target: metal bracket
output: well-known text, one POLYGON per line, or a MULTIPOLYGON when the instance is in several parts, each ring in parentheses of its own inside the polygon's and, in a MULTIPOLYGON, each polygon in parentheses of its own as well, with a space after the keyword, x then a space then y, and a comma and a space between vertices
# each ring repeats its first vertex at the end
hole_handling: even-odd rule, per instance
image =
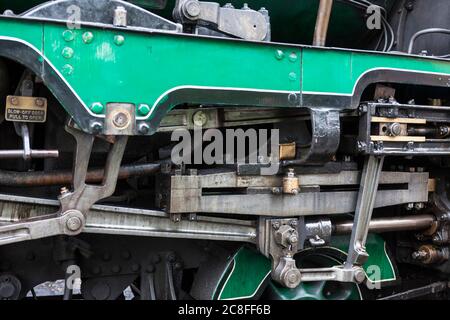
POLYGON ((266 16, 262 12, 254 11, 247 7, 240 9, 236 9, 229 5, 221 8, 219 3, 211 2, 203 2, 195 0, 177 0, 174 11, 174 18, 184 24, 192 25, 201 24, 205 25, 225 34, 248 40, 261 41, 266 40, 270 35, 270 28, 266 16))
POLYGON ((348 268, 344 266, 336 266, 328 268, 321 268, 299 269, 297 268, 295 259, 293 257, 299 250, 302 245, 299 240, 298 228, 302 226, 297 219, 260 219, 258 244, 261 252, 272 259, 272 277, 275 281, 288 288, 296 288, 301 282, 322 281, 331 281, 361 283, 366 279, 364 270, 360 266, 354 265, 348 268))
POLYGON ((318 108, 310 108, 311 122, 312 131, 311 134, 311 144, 308 150, 302 151, 300 159, 282 161, 283 166, 291 166, 300 165, 308 162, 308 164, 322 164, 330 161, 337 150, 340 142, 340 115, 338 110, 318 108))
POLYGON ((76 140, 76 152, 73 177, 73 191, 62 194, 59 198, 61 205, 60 212, 65 212, 74 209, 86 213, 94 203, 113 194, 115 189, 121 162, 125 149, 128 138, 127 136, 116 136, 115 141, 109 152, 105 166, 104 178, 101 185, 90 185, 86 184, 86 180, 90 156, 95 137, 67 125, 65 130, 70 133, 76 140))
POLYGON ((105 168, 104 178, 101 185, 86 185, 87 170, 93 144, 95 137, 78 130, 72 127, 66 126, 66 130, 75 137, 77 143, 75 156, 73 182, 73 192, 65 191, 59 198, 61 206, 58 212, 54 214, 41 217, 37 219, 27 219, 16 223, 0 226, 0 245, 41 238, 57 235, 75 235, 80 233, 83 229, 86 219, 86 215, 91 207, 94 203, 113 194, 115 189, 121 162, 128 138, 125 136, 117 136, 109 152, 105 168))

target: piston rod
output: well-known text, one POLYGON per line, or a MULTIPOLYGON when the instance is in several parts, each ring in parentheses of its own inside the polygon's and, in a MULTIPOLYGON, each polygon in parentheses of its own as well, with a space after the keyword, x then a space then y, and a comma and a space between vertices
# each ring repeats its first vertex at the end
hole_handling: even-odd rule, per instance
MULTIPOLYGON (((435 216, 431 215, 422 214, 424 215, 415 215, 399 217, 375 218, 370 221, 369 228, 369 232, 378 233, 390 232, 399 231, 404 231, 423 230, 431 227, 435 220, 435 216)), ((353 225, 353 221, 346 221, 342 222, 337 222, 333 224, 333 233, 338 235, 343 234, 348 234, 352 232, 353 225)))

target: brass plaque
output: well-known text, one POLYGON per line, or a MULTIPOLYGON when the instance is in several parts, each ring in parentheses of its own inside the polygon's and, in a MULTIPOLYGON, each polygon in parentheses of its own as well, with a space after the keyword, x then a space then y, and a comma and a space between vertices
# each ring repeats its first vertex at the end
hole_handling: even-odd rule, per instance
POLYGON ((21 122, 25 122, 42 123, 46 121, 47 111, 47 98, 34 97, 14 96, 8 96, 6 101, 5 118, 8 121, 21 122))

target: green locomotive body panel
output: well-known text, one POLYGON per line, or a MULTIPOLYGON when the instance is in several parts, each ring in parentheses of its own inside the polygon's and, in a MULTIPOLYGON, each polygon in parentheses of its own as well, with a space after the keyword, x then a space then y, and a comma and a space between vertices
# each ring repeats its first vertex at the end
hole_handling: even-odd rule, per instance
MULTIPOLYGON (((110 102, 131 103, 138 107, 142 104, 148 105, 150 110, 147 114, 137 114, 137 120, 149 123, 152 134, 156 130, 163 116, 175 106, 185 103, 196 103, 227 106, 286 107, 324 107, 346 109, 353 109, 357 107, 362 90, 372 82, 390 81, 385 72, 401 73, 405 75, 398 82, 448 87, 450 83, 450 61, 441 59, 404 55, 287 45, 272 43, 260 43, 155 32, 137 32, 111 28, 107 29, 84 26, 80 29, 69 30, 64 23, 38 22, 2 17, 0 21, 0 41, 8 42, 10 46, 21 45, 30 49, 31 57, 17 56, 18 61, 26 65, 26 61, 39 59, 38 72, 68 112, 83 130, 90 131, 88 124, 92 120, 104 118, 105 107, 110 102), (65 88, 55 88, 48 78, 53 77, 64 83, 65 88), (69 103, 63 96, 68 90, 77 98, 69 103), (428 83, 417 79, 422 73, 431 77, 428 83), (99 103, 104 107, 98 109, 92 107, 99 103)), ((0 50, 0 55, 8 55, 0 50)))

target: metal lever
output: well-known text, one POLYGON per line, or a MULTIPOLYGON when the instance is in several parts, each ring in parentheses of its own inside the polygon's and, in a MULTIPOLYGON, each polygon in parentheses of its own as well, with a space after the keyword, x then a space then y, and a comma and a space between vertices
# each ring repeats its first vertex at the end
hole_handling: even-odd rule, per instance
POLYGON ((101 185, 90 185, 86 184, 86 180, 88 165, 93 144, 95 137, 75 129, 67 126, 66 130, 74 136, 77 143, 75 157, 74 168, 73 191, 63 193, 59 198, 61 206, 58 212, 52 215, 43 216, 38 219, 28 219, 15 223, 0 226, 0 245, 41 238, 59 235, 77 235, 82 231, 86 220, 86 215, 92 205, 96 202, 113 194, 116 186, 120 165, 125 149, 128 137, 126 136, 118 136, 115 141, 109 152, 105 168, 104 178, 101 185))
POLYGON ((355 213, 354 222, 347 259, 344 266, 347 270, 353 268, 355 265, 360 266, 364 264, 368 257, 365 246, 368 233, 378 187, 379 179, 385 157, 378 157, 371 155, 365 159, 364 166, 361 179, 360 186, 355 213))
POLYGON ((61 212, 65 212, 69 210, 77 210, 85 214, 94 203, 113 194, 115 189, 120 168, 121 161, 123 156, 128 138, 127 136, 117 136, 113 145, 110 151, 106 162, 103 181, 101 185, 90 185, 86 184, 86 180, 88 171, 88 166, 93 144, 95 137, 78 130, 71 127, 67 126, 66 131, 70 133, 76 140, 76 155, 73 170, 73 191, 62 194, 59 199, 61 203, 61 212))

